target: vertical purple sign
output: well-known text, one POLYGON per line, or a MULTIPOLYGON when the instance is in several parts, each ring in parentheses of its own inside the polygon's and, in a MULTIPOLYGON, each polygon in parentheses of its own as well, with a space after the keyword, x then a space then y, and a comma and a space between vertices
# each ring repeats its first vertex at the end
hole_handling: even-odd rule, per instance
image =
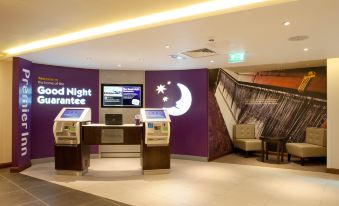
POLYGON ((25 169, 31 165, 31 116, 32 94, 32 75, 31 71, 32 67, 32 63, 26 60, 19 58, 13 58, 13 94, 12 121, 12 163, 11 172, 19 172, 25 169))

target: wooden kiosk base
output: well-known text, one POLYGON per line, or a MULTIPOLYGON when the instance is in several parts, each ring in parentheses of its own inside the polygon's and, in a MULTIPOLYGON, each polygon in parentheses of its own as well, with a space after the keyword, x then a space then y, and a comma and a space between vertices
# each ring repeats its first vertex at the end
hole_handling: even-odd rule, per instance
POLYGON ((145 171, 151 171, 156 172, 157 169, 161 174, 165 171, 169 172, 170 166, 170 149, 169 145, 163 146, 150 146, 145 144, 145 141, 143 137, 142 141, 141 152, 141 163, 142 169, 145 174, 145 171))
POLYGON ((64 175, 66 171, 71 171, 75 172, 82 173, 87 170, 90 165, 90 152, 89 145, 85 145, 82 143, 78 145, 55 145, 55 169, 57 170, 64 171, 64 175))

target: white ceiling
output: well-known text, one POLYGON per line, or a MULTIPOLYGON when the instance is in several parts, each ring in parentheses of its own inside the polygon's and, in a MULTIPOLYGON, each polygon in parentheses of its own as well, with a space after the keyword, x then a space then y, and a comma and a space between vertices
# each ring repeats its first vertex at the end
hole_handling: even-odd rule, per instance
POLYGON ((22 55, 20 56, 37 63, 67 66, 83 68, 104 69, 153 70, 174 69, 191 69, 202 68, 233 67, 268 64, 277 64, 330 58, 339 56, 339 29, 338 25, 339 13, 339 0, 301 0, 300 1, 222 15, 147 29, 127 33, 70 45, 22 55), (219 55, 210 57, 195 59, 176 60, 169 58, 169 54, 174 54, 194 49, 199 49, 205 47, 215 50, 219 55), (247 54, 245 63, 231 64, 227 63, 227 53, 245 50, 247 54), (295 35, 309 35, 309 39, 298 42, 291 42, 286 39, 295 35), (283 27, 282 22, 288 20, 292 23, 289 27, 283 27), (215 39, 214 43, 207 42, 211 37, 215 39), (309 48, 308 52, 302 51, 305 47, 309 48), (170 45, 169 49, 165 49, 165 45, 170 45), (209 62, 214 59, 214 63, 209 62))
POLYGON ((97 26, 148 14, 156 11, 157 12, 184 6, 205 1, 203 0, 129 0, 39 0, 0 0, 0 23, 1 27, 0 38, 0 51, 16 46, 41 39, 44 39, 97 26))

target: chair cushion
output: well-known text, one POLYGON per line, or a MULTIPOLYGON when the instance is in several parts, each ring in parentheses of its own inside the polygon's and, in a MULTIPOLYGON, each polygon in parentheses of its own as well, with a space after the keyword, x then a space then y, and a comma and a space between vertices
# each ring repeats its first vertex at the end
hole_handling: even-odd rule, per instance
POLYGON ((234 146, 237 148, 239 148, 245 151, 260 151, 261 149, 261 140, 257 139, 238 139, 234 140, 234 146))
POLYGON ((287 143, 286 145, 287 153, 300 157, 323 157, 327 155, 327 151, 326 147, 324 147, 317 145, 306 143, 287 143))
POLYGON ((322 128, 319 128, 310 127, 306 128, 306 138, 305 142, 311 144, 322 146, 326 147, 326 129, 322 128))
POLYGON ((234 125, 234 130, 233 128, 234 134, 234 139, 254 139, 255 137, 255 125, 253 124, 238 124, 234 125))

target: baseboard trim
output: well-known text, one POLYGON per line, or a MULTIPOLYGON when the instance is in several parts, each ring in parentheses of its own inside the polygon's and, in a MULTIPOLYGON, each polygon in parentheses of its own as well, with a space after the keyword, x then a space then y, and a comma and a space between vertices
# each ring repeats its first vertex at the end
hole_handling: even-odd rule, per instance
POLYGON ((326 171, 327 173, 338 174, 339 174, 339 169, 331 168, 327 168, 326 171))
POLYGON ((33 163, 29 162, 25 165, 20 167, 11 167, 10 170, 11 173, 18 173, 30 167, 32 164, 33 163))
POLYGON ((53 157, 47 157, 45 158, 41 158, 33 159, 31 160, 33 165, 36 164, 45 163, 50 162, 54 162, 55 158, 53 157))
POLYGON ((125 153, 117 152, 118 153, 110 152, 103 152, 100 154, 100 158, 137 158, 141 156, 142 155, 138 152, 123 152, 125 153))
POLYGON ((197 161, 208 162, 208 157, 195 156, 189 155, 183 155, 175 154, 171 154, 171 158, 176 159, 191 160, 197 161))
POLYGON ((100 154, 90 154, 90 158, 93 159, 99 159, 100 158, 100 154))
POLYGON ((6 168, 11 167, 12 163, 10 162, 6 162, 8 163, 0 163, 0 168, 6 168))

